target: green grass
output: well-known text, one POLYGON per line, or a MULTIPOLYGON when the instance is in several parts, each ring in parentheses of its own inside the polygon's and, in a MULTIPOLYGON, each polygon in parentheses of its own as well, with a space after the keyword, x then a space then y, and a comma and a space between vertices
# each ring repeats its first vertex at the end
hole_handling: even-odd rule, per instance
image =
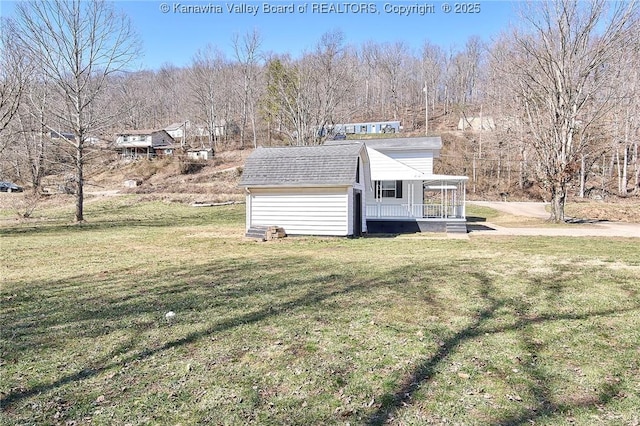
POLYGON ((38 220, 0 226, 1 278, 1 424, 22 424, 349 424, 353 425, 450 423, 457 424, 633 424, 640 420, 636 407, 640 406, 640 262, 635 239, 476 237, 466 240, 387 238, 290 238, 265 244, 243 239, 244 206, 201 208, 125 197, 87 204, 86 224, 69 224, 73 208, 39 212, 38 220), (170 324, 163 315, 171 309, 177 314, 170 324))

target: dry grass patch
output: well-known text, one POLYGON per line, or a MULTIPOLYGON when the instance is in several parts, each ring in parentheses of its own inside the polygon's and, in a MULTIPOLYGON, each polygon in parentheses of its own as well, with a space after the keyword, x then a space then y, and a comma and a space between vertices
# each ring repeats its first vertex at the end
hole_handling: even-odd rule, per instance
POLYGON ((584 219, 599 220, 615 221, 635 223, 640 223, 640 198, 636 197, 632 197, 627 199, 618 199, 614 202, 578 201, 568 203, 566 207, 566 212, 567 216, 584 219))

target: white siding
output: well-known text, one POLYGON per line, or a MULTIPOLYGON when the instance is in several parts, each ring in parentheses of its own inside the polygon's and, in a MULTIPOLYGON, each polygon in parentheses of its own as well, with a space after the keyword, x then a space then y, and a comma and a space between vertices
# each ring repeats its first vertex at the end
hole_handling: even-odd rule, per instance
POLYGON ((249 218, 247 226, 262 225, 283 227, 288 234, 297 235, 329 235, 342 236, 349 235, 349 202, 347 188, 313 189, 309 188, 305 189, 264 190, 253 190, 247 205, 249 218))
POLYGON ((430 151, 407 151, 403 152, 395 151, 380 151, 391 158, 425 174, 433 174, 433 162, 434 154, 430 151))
POLYGON ((353 235, 354 225, 354 204, 355 199, 353 190, 349 190, 347 196, 347 234, 345 235, 353 235))
POLYGON ((421 204, 423 201, 423 189, 421 181, 402 181, 402 198, 382 198, 378 200, 375 199, 375 195, 373 190, 369 189, 366 194, 366 204, 379 203, 389 205, 408 204, 410 198, 414 204, 421 204))

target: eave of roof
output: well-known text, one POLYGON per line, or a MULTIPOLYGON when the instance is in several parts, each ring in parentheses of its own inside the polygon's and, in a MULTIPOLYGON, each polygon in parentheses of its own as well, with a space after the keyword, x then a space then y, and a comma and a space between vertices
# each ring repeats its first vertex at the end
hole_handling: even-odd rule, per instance
POLYGON ((442 139, 439 137, 412 137, 408 138, 393 138, 375 139, 359 140, 365 143, 365 145, 380 151, 387 151, 394 150, 392 151, 421 150, 440 150, 442 147, 442 139))

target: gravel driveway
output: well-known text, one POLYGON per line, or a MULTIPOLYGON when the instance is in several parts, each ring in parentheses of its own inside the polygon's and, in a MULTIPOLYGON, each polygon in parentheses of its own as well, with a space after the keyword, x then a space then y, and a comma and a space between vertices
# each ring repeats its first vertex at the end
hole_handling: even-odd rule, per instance
MULTIPOLYGON (((575 224, 568 227, 560 227, 538 228, 533 227, 521 228, 509 228, 497 225, 490 222, 469 223, 467 227, 470 235, 513 235, 536 236, 552 236, 623 237, 640 238, 640 224, 618 222, 598 221, 593 223, 583 224, 575 224)), ((550 216, 545 209, 547 203, 527 202, 496 202, 475 201, 467 203, 492 208, 513 215, 546 219, 550 216)))

